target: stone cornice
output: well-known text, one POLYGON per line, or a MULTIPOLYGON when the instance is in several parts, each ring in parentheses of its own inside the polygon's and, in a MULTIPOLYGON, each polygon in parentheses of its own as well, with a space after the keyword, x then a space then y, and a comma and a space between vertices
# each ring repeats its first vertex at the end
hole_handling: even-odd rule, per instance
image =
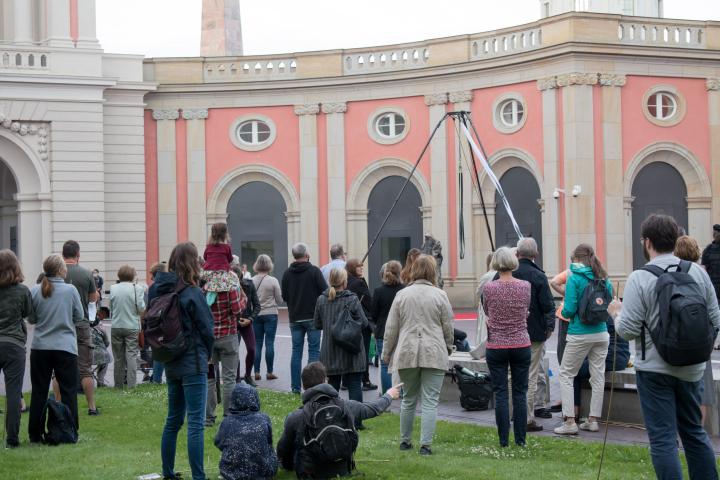
POLYGON ((322 112, 326 114, 346 113, 347 109, 347 102, 336 102, 334 103, 323 103, 321 107, 322 112))
POLYGON ((599 81, 599 74, 595 73, 572 73, 568 74, 564 74, 556 76, 558 87, 563 87, 577 85, 597 85, 599 81))
POLYGON ((706 89, 709 91, 720 91, 720 79, 718 78, 708 78, 706 82, 706 89))
POLYGON ((177 120, 179 117, 179 113, 178 109, 155 109, 152 111, 153 119, 158 120, 177 120))
POLYGON ((9 131, 22 137, 33 136, 37 136, 37 144, 35 147, 36 152, 41 160, 48 160, 48 143, 49 123, 43 122, 28 122, 14 121, 6 116, 3 112, 0 112, 0 127, 9 130, 9 131))
POLYGON ((552 77, 548 77, 537 80, 537 86, 538 90, 543 91, 558 88, 557 77, 553 76, 552 77))
POLYGON ((626 85, 627 79, 625 75, 621 74, 589 73, 582 73, 576 72, 543 78, 537 80, 537 87, 540 91, 577 85, 598 85, 612 87, 621 87, 626 85))
POLYGON ((622 87, 626 85, 627 81, 626 75, 620 74, 604 74, 600 73, 599 80, 600 85, 604 86, 615 87, 622 87))
POLYGON ((315 115, 319 113, 320 109, 319 104, 306 104, 302 105, 296 105, 294 108, 294 113, 299 116, 306 115, 315 115))
POLYGON ((182 118, 186 120, 207 119, 208 117, 208 108, 199 108, 197 109, 182 109, 182 118))
POLYGON ((473 93, 472 89, 467 91, 461 91, 453 92, 449 93, 449 101, 452 103, 461 103, 468 102, 472 101, 473 97, 473 93))
POLYGON ((442 105, 447 104, 448 100, 448 95, 445 93, 434 93, 436 94, 425 95, 424 99, 426 106, 442 105))

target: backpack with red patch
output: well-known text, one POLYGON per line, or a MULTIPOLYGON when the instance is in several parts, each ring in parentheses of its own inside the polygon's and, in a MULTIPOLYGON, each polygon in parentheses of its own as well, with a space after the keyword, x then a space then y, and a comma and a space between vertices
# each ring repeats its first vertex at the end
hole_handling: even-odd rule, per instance
POLYGON ((145 315, 145 341, 152 348, 153 359, 165 363, 169 362, 179 357, 188 349, 189 343, 183 328, 182 317, 183 313, 180 304, 179 295, 187 286, 181 279, 172 291, 153 298, 145 315))

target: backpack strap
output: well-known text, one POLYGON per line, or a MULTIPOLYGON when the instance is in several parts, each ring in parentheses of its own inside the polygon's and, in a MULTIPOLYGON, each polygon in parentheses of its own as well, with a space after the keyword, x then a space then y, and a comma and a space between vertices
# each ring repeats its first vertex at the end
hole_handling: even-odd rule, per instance
POLYGON ((659 277, 667 271, 655 265, 644 265, 640 270, 646 271, 652 274, 657 277, 659 277))
MULTIPOLYGON (((641 344, 641 357, 644 361, 646 357, 646 331, 648 328, 647 323, 643 321, 641 328, 640 336, 641 344)), ((667 269, 663 269, 655 265, 644 265, 640 270, 646 271, 652 274, 658 278, 667 272, 667 269)))
POLYGON ((680 272, 685 273, 689 273, 690 270, 692 265, 691 262, 682 259, 677 267, 677 271, 680 272))

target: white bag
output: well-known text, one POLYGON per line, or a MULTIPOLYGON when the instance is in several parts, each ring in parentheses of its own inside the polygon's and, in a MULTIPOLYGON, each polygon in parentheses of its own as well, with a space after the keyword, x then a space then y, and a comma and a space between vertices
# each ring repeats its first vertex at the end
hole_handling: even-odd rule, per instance
POLYGON ((477 297, 479 301, 477 325, 476 346, 470 352, 470 354, 474 359, 479 360, 485 358, 486 350, 486 346, 488 338, 487 323, 487 317, 484 310, 482 296, 484 285, 493 279, 496 273, 495 271, 489 271, 480 278, 479 285, 477 291, 477 297))

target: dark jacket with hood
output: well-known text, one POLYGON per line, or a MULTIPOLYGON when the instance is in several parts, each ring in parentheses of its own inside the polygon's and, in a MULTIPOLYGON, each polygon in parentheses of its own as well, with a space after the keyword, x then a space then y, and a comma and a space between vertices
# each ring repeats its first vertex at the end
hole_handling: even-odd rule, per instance
MULTIPOLYGON (((185 353, 173 361, 165 363, 165 370, 167 378, 178 379, 187 376, 207 373, 208 356, 212 349, 214 341, 214 319, 204 295, 199 287, 193 286, 187 286, 179 295, 180 304, 183 314, 183 329, 187 338, 189 338, 189 346, 185 353)), ((174 290, 180 278, 173 272, 160 272, 156 275, 155 280, 148 293, 148 303, 152 302, 154 298, 174 290)))
MULTIPOLYGON (((277 447, 278 456, 284 469, 291 471, 301 464, 297 461, 299 450, 303 445, 304 425, 304 419, 302 407, 289 414, 285 421, 284 430, 277 447)), ((343 401, 349 412, 355 420, 363 420, 376 417, 388 408, 393 400, 386 394, 375 400, 363 403, 351 400, 343 401)), ((324 383, 315 386, 304 391, 302 395, 303 404, 310 402, 317 394, 323 394, 332 397, 339 397, 337 392, 330 384, 324 383)), ((334 473, 328 477, 345 476, 350 474, 349 468, 334 473)), ((298 478, 303 478, 303 472, 297 471, 298 478)))
POLYGON ((314 315, 314 327, 325 332, 322 337, 320 360, 325 367, 328 375, 337 375, 364 372, 367 364, 367 353, 361 341, 360 350, 357 354, 352 354, 335 343, 331 331, 336 322, 341 319, 344 309, 347 308, 352 318, 361 323, 363 331, 368 327, 368 323, 357 296, 348 290, 341 290, 333 301, 329 301, 327 290, 318 298, 314 315))
POLYGON ((711 242, 703 251, 701 259, 701 263, 705 268, 713 284, 718 299, 720 302, 720 242, 711 242))
POLYGON ((240 316, 243 318, 248 319, 254 322, 261 310, 261 306, 257 292, 257 290, 252 280, 246 279, 241 279, 240 282, 241 287, 247 298, 246 306, 240 316))
POLYGON ((293 262, 285 272, 282 278, 281 285, 282 295, 284 300, 287 304, 290 323, 302 320, 312 320, 317 299, 328 287, 322 274, 319 268, 313 265, 309 262, 293 262))
POLYGON ((374 331, 375 325, 374 320, 371 316, 372 298, 367 281, 362 277, 358 277, 348 274, 347 289, 355 294, 360 301, 364 313, 369 323, 369 327, 374 331))
POLYGON ((375 289, 372 296, 371 317, 375 325, 375 329, 374 333, 376 338, 381 341, 384 337, 385 327, 391 306, 397 293, 404 288, 403 284, 390 285, 384 284, 375 289))
POLYGON ((225 480, 254 480, 258 478, 272 478, 276 475, 278 467, 278 461, 276 453, 273 448, 272 427, 270 417, 260 411, 260 403, 257 390, 242 383, 238 383, 232 393, 230 402, 229 415, 224 418, 214 439, 214 444, 222 452, 219 467, 220 473, 225 480))

